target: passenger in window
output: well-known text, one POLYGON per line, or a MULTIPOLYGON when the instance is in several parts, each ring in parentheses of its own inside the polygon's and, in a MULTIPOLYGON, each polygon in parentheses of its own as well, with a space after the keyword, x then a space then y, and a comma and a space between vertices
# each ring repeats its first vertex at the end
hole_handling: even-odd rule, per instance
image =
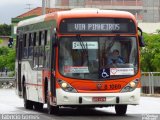
POLYGON ((111 56, 108 58, 108 63, 109 65, 114 64, 124 64, 125 63, 123 57, 122 58, 119 54, 119 50, 115 49, 114 49, 111 56))

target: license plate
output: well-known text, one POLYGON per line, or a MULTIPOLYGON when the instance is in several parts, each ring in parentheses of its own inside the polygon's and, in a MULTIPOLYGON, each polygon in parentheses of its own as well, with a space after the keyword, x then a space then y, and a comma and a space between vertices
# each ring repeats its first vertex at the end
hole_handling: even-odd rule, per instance
POLYGON ((94 102, 105 102, 106 101, 106 97, 93 97, 92 100, 94 102))

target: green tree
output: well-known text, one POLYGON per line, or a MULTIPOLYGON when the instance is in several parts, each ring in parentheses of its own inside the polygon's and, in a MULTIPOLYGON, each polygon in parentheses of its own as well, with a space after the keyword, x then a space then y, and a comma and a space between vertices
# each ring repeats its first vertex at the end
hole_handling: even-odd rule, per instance
POLYGON ((0 38, 0 45, 3 41, 2 38, 1 40, 0 38))
POLYGON ((7 48, 9 47, 1 47, 0 50, 0 69, 2 69, 6 67, 7 67, 9 71, 13 71, 15 67, 15 49, 7 48))
POLYGON ((3 55, 1 55, 0 58, 0 70, 1 70, 5 67, 6 63, 6 57, 3 55))
POLYGON ((11 34, 11 25, 3 24, 1 25, 0 26, 0 35, 6 36, 10 36, 11 34))
POLYGON ((143 47, 141 50, 141 67, 142 71, 149 72, 153 72, 160 71, 160 66, 159 68, 160 64, 160 35, 158 34, 144 34, 144 37, 146 45, 144 49, 143 47))
POLYGON ((7 63, 6 61, 6 66, 10 71, 14 71, 15 67, 15 58, 16 54, 14 49, 10 49, 7 55, 7 60, 6 58, 7 63))

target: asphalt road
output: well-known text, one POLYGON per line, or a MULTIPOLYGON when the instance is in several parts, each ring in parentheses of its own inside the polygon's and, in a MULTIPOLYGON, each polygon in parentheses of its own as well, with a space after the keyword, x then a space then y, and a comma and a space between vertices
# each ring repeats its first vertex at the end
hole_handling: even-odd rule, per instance
POLYGON ((114 109, 114 107, 90 109, 80 109, 80 110, 68 108, 61 108, 59 114, 55 115, 51 115, 47 114, 46 104, 43 111, 29 110, 24 109, 23 104, 23 100, 19 98, 15 95, 15 91, 10 89, 0 89, 0 119, 7 120, 33 120, 160 120, 160 98, 144 97, 141 98, 140 105, 136 106, 128 106, 128 110, 126 115, 124 116, 116 116, 114 109))

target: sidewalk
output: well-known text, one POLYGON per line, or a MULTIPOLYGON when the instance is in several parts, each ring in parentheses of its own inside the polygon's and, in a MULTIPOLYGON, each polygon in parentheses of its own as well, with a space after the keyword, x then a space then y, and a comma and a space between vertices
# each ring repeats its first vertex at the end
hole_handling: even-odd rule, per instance
POLYGON ((160 97, 160 94, 147 94, 141 93, 141 96, 146 97, 160 97))

